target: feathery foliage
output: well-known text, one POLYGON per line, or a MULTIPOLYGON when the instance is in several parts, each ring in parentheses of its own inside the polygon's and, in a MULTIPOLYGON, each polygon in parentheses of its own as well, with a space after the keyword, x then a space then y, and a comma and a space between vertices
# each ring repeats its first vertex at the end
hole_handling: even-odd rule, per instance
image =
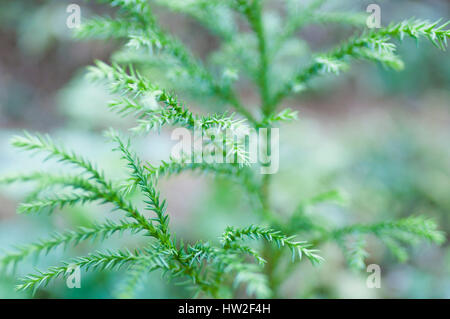
POLYGON ((77 173, 34 172, 0 178, 0 184, 23 182, 35 183, 36 190, 18 207, 19 213, 40 213, 88 203, 112 205, 112 213, 126 215, 120 222, 107 221, 54 234, 27 245, 21 245, 0 257, 0 268, 13 268, 28 256, 46 254, 60 247, 67 247, 91 239, 105 240, 116 233, 145 234, 146 245, 133 251, 125 250, 95 252, 22 278, 17 289, 36 291, 60 277, 66 277, 73 266, 89 271, 127 270, 127 278, 120 286, 119 297, 133 297, 147 274, 153 271, 161 271, 165 278, 192 287, 197 296, 236 297, 240 287, 245 287, 246 296, 276 297, 278 285, 288 278, 291 271, 304 257, 315 266, 324 261, 316 247, 326 241, 336 241, 342 248, 351 268, 362 270, 368 255, 365 236, 370 234, 379 238, 402 261, 408 256, 404 246, 424 241, 443 243, 444 237, 432 220, 422 217, 410 217, 400 220, 363 225, 357 224, 340 228, 310 215, 308 209, 323 202, 343 200, 337 191, 327 192, 301 202, 287 220, 278 214, 271 200, 269 175, 259 176, 249 164, 245 138, 249 128, 269 128, 297 119, 297 112, 290 109, 278 110, 282 101, 293 93, 301 93, 315 77, 332 74, 337 75, 347 70, 352 60, 375 62, 393 70, 401 70, 404 65, 396 50, 395 40, 426 38, 439 49, 445 50, 450 32, 446 27, 448 23, 408 20, 377 29, 368 29, 365 25, 366 14, 322 11, 321 7, 325 0, 316 0, 300 7, 296 1, 282 1, 286 8, 285 22, 277 33, 268 29, 265 13, 268 9, 264 0, 153 0, 98 0, 115 8, 114 17, 91 17, 75 32, 78 38, 115 39, 121 41, 120 58, 110 64, 99 61, 89 68, 89 77, 92 81, 104 83, 114 98, 108 107, 119 115, 135 117, 137 123, 131 133, 151 134, 167 125, 200 131, 210 145, 214 143, 215 132, 230 130, 239 138, 225 140, 221 147, 232 145, 231 152, 219 147, 226 158, 238 158, 235 163, 212 164, 172 158, 157 165, 145 162, 132 149, 130 139, 112 130, 107 133, 128 170, 128 180, 112 181, 92 162, 56 143, 48 136, 27 133, 12 140, 12 145, 21 150, 38 153, 75 169, 77 173), (253 207, 261 224, 240 228, 228 226, 220 238, 220 243, 209 241, 188 244, 177 238, 170 227, 170 212, 158 189, 158 179, 179 173, 193 171, 226 177, 243 187, 243 191, 256 203, 253 207), (289 65, 299 69, 287 80, 277 73, 277 58, 287 42, 300 40, 295 35, 304 26, 316 23, 346 25, 355 29, 355 35, 339 44, 331 51, 312 55, 307 66, 289 65), (160 24, 155 14, 156 7, 187 15, 197 20, 221 40, 220 46, 209 61, 202 61, 160 24), (218 114, 194 114, 174 92, 177 86, 209 98, 228 110, 218 114), (241 102, 238 84, 242 77, 254 82, 260 97, 260 108, 252 109, 241 102), (143 64, 164 68, 170 87, 166 89, 143 64), (285 249, 292 253, 292 266, 278 279, 276 274, 285 249), (135 191, 142 195, 145 208, 141 209, 128 194, 135 191), (243 22, 249 28, 237 28, 243 22), (298 236, 309 240, 295 241, 298 236), (137 62, 137 53, 144 57, 137 62))

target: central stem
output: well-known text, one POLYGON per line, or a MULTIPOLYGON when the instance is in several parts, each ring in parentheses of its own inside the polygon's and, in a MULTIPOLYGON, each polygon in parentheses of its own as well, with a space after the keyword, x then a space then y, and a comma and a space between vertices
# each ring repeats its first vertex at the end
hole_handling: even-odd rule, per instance
POLYGON ((250 21, 255 32, 258 40, 258 49, 260 57, 259 76, 258 82, 260 91, 261 101, 261 106, 263 114, 264 119, 269 116, 272 110, 270 91, 268 75, 269 71, 269 60, 267 52, 266 34, 265 33, 263 21, 263 11, 261 3, 262 2, 256 1, 253 7, 252 13, 250 17, 250 21))
MULTIPOLYGON (((272 101, 269 82, 269 76, 270 64, 267 47, 266 36, 263 21, 263 14, 262 1, 255 1, 246 13, 250 23, 256 35, 258 42, 258 48, 260 59, 258 84, 260 93, 261 102, 262 120, 259 127, 268 127, 269 133, 267 140, 259 147, 265 147, 266 151, 269 149, 270 133, 270 125, 267 124, 267 120, 273 111, 274 106, 272 101)), ((275 278, 275 273, 278 257, 269 243, 264 243, 264 257, 267 262, 265 266, 265 271, 274 297, 276 297, 278 289, 275 278)), ((268 218, 272 216, 270 194, 270 185, 271 179, 270 174, 265 174, 262 178, 260 189, 260 195, 263 213, 263 217, 265 221, 271 224, 274 222, 274 218, 268 218)))

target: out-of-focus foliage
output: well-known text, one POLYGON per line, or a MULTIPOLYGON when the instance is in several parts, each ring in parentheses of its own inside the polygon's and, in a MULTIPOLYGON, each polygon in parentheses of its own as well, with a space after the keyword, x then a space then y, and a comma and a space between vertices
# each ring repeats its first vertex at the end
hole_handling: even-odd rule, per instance
MULTIPOLYGON (((286 137, 281 172, 274 179, 273 192, 274 206, 283 219, 290 222, 288 232, 298 232, 315 243, 323 242, 323 233, 336 226, 336 239, 345 254, 337 254, 339 245, 325 244, 322 251, 329 263, 320 269, 282 262, 273 279, 280 287, 278 293, 282 296, 306 297, 384 296, 423 297, 444 297, 449 295, 449 254, 445 247, 421 246, 409 252, 412 256, 408 266, 397 264, 373 236, 393 226, 382 221, 400 219, 399 233, 383 241, 398 258, 403 260, 407 253, 399 243, 415 240, 411 234, 425 235, 422 231, 429 217, 436 218, 442 230, 448 230, 448 199, 449 184, 448 131, 445 126, 437 130, 433 121, 416 121, 413 116, 421 117, 422 113, 410 115, 410 109, 400 107, 397 113, 380 112, 384 117, 372 119, 379 115, 370 111, 360 118, 349 112, 349 121, 301 111, 299 126, 290 124, 281 135, 286 137), (362 257, 383 266, 383 289, 375 292, 365 287, 365 274, 348 272, 344 266, 343 258, 348 258, 351 268, 366 268, 362 257), (292 272, 297 280, 281 281, 284 274, 292 272), (351 224, 363 225, 348 229, 344 227, 351 224), (385 128, 373 132, 366 127, 385 128), (395 114, 395 120, 390 120, 387 114, 395 114), (401 232, 401 227, 407 230, 407 238, 401 232), (346 229, 350 236, 341 236, 346 229)), ((191 195, 203 196, 187 204, 182 200, 172 219, 174 231, 189 241, 214 238, 228 225, 242 226, 257 222, 248 212, 247 204, 237 205, 246 199, 234 183, 219 177, 216 181, 196 177, 199 189, 191 195), (194 213, 189 217, 183 216, 189 210, 194 213), (192 226, 186 229, 187 222, 192 226)), ((358 65, 345 79, 356 79, 361 90, 356 101, 328 99, 326 104, 365 103, 364 94, 418 94, 430 87, 448 89, 446 53, 439 53, 421 40, 418 51, 414 43, 402 45, 397 53, 405 58, 406 70, 395 75, 382 68, 378 71, 358 65), (433 85, 422 84, 427 77, 433 85)), ((110 99, 109 92, 76 79, 58 95, 61 116, 68 119, 57 128, 61 136, 72 136, 67 143, 86 149, 101 163, 107 163, 105 168, 115 174, 120 162, 109 157, 105 146, 96 152, 91 151, 103 143, 93 132, 110 124, 128 126, 127 120, 119 121, 106 113, 101 105, 110 99), (76 134, 80 126, 92 133, 76 134)), ((207 13, 218 15, 219 27, 212 29, 212 35, 224 38, 222 46, 208 61, 222 82, 246 88, 249 80, 258 80, 258 39, 251 34, 244 33, 239 36, 230 36, 235 30, 227 8, 207 13)), ((181 96, 189 101, 203 95, 210 89, 199 73, 192 79, 192 70, 184 69, 174 60, 156 61, 145 51, 146 39, 135 35, 123 50, 114 53, 113 58, 118 63, 134 62, 146 74, 151 73, 153 78, 167 77, 161 86, 179 89, 181 96)), ((89 205, 87 209, 70 208, 64 219, 52 216, 27 220, 20 218, 5 222, 5 248, 15 241, 27 243, 46 234, 53 228, 61 230, 74 225, 88 226, 103 214, 89 205), (17 237, 11 237, 9 225, 13 225, 17 237)), ((65 40, 70 37, 58 27, 49 27, 38 37, 27 37, 27 32, 53 14, 58 26, 65 22, 60 5, 50 1, 29 11, 36 15, 33 19, 24 20, 19 47, 25 52, 40 56, 50 47, 54 39, 65 40)), ((62 283, 42 291, 40 296, 89 297, 130 296, 126 289, 117 294, 117 274, 83 275, 83 290, 69 290, 62 283), (105 289, 98 290, 99 282, 105 289)), ((296 72, 291 63, 308 62, 305 58, 294 60, 300 54, 309 54, 317 45, 316 40, 304 41, 293 38, 281 46, 273 71, 274 91, 287 89, 282 85, 296 72)), ((309 32, 327 38, 325 22, 345 24, 341 32, 365 25, 365 15, 352 15, 346 9, 334 14, 328 12, 337 1, 329 1, 316 16, 316 29, 303 25, 312 15, 296 24, 297 11, 292 10, 292 28, 304 28, 300 33, 310 40, 309 32)), ((189 295, 184 290, 168 286, 154 276, 147 280, 141 297, 178 297, 189 295)), ((308 70, 321 73, 340 71, 346 64, 338 60, 345 55, 338 51, 337 56, 329 55, 318 57, 308 70)), ((178 11, 184 11, 208 27, 209 21, 179 1, 156 1, 178 11)), ((129 235, 99 246, 99 248, 138 247, 142 243, 129 235)), ((269 10, 265 18, 270 36, 289 29, 269 10)), ((428 94, 436 98, 414 103, 417 109, 424 104, 448 104, 449 96, 436 91, 428 94)), ((267 117, 266 124, 296 118, 295 112, 285 111, 267 117)), ((140 148, 155 144, 160 153, 168 149, 164 138, 139 141, 140 148)), ((0 113, 10 106, 0 123, 7 123, 12 106, 28 103, 1 100, 0 113)), ((324 82, 315 83, 306 103, 319 105, 324 102, 314 97, 324 82)), ((200 103, 203 110, 210 106, 216 111, 224 104, 216 99, 205 98, 200 103)), ((40 261, 40 268, 58 263, 61 250, 40 261)), ((425 227, 426 237, 442 243, 442 234, 435 232, 432 224, 425 227)), ((81 256, 92 250, 83 244, 68 250, 70 255, 81 256)), ((5 283, 0 293, 11 298, 14 282, 3 276, 5 283)), ((12 12, 21 15, 18 9, 25 4, 17 0, 16 5, 8 4, 3 12, 12 12)), ((173 177, 164 190, 169 194, 176 189, 180 177, 173 177)), ((448 108, 427 109, 426 114, 443 113, 442 122, 447 120, 448 108)), ((391 58, 361 55, 360 58, 399 63, 391 58)), ((441 10, 430 11, 430 15, 415 15, 435 19, 443 15, 441 10)), ((301 81, 288 90, 304 91, 304 78, 300 76, 301 81)), ((13 155, 5 145, 5 162, 10 162, 13 155)), ((8 163, 3 172, 21 170, 8 163)), ((350 6, 353 12, 364 12, 365 3, 356 8, 350 6)), ((250 96, 244 105, 253 105, 258 103, 250 96)), ((396 20, 414 16, 403 12, 396 20)), ((14 29, 14 19, 3 20, 14 29)), ((146 156, 153 159, 159 155, 149 151, 146 156)), ((389 44, 383 42, 382 47, 393 53, 389 44)), ((295 110, 298 103, 284 102, 295 110)), ((26 165, 41 166, 35 161, 28 161, 26 165)), ((111 35, 116 36, 125 35, 116 30, 111 35)), ((102 26, 99 20, 90 27, 102 26)), ((351 91, 342 84, 337 88, 351 91)), ((180 199, 169 195, 169 201, 180 199)), ((250 294, 256 291, 249 285, 250 294)), ((16 192, 7 192, 14 198, 16 192)), ((337 84, 335 78, 328 83, 337 84)), ((161 14, 167 14, 161 6, 161 14)))

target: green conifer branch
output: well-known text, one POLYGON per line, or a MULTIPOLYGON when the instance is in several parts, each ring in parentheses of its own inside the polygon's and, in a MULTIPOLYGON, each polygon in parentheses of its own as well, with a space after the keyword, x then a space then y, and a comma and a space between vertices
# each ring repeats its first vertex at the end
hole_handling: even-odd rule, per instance
POLYGON ((48 196, 41 199, 37 199, 30 202, 21 203, 18 207, 18 213, 25 214, 40 212, 46 209, 52 211, 57 208, 62 209, 67 206, 73 206, 79 204, 83 205, 84 204, 95 201, 100 199, 97 195, 93 194, 78 194, 74 193, 72 194, 59 194, 58 197, 52 197, 48 196))
POLYGON ((332 233, 334 237, 341 237, 349 234, 356 233, 366 234, 371 233, 382 237, 386 235, 398 238, 404 238, 405 233, 416 238, 422 239, 439 244, 443 243, 445 237, 443 233, 437 230, 437 225, 435 221, 431 219, 428 219, 422 216, 414 216, 394 221, 388 221, 365 225, 357 224, 337 229, 332 233))
POLYGON ((163 50, 176 58, 185 69, 190 76, 199 80, 209 86, 213 94, 227 102, 252 123, 257 123, 253 116, 240 102, 231 87, 216 80, 197 58, 196 59, 179 40, 165 32, 158 23, 155 16, 151 12, 148 2, 131 1, 126 3, 114 3, 114 5, 130 10, 134 5, 142 9, 139 10, 131 9, 136 19, 132 20, 128 18, 122 23, 103 18, 95 18, 83 25, 77 33, 79 37, 90 37, 94 36, 109 37, 120 37, 125 34, 129 40, 127 46, 133 48, 137 49, 145 47, 151 50, 163 50), (133 6, 129 4, 136 2, 133 6), (114 30, 118 32, 113 33, 114 30))
MULTIPOLYGON (((90 162, 72 152, 67 151, 61 146, 56 145, 48 136, 44 137, 40 135, 33 136, 26 132, 24 137, 15 137, 12 141, 12 145, 21 149, 34 152, 42 152, 47 154, 47 158, 54 158, 64 163, 72 164, 79 168, 83 169, 92 179, 104 187, 105 191, 99 190, 94 191, 94 194, 89 194, 84 197, 80 195, 78 201, 82 203, 95 200, 102 199, 106 202, 109 202, 116 206, 116 208, 126 212, 128 216, 136 220, 153 235, 155 231, 153 225, 128 202, 123 198, 113 186, 111 182, 107 180, 102 172, 97 170, 94 165, 90 162)), ((77 204, 76 195, 72 198, 63 196, 59 198, 48 198, 40 203, 39 199, 34 205, 25 205, 25 211, 32 210, 40 205, 45 207, 50 206, 58 206, 62 207, 68 204, 77 204)))
POLYGON ((118 148, 131 171, 131 175, 137 182, 142 192, 146 197, 147 209, 154 212, 158 216, 154 220, 158 222, 156 237, 162 246, 166 248, 177 262, 180 268, 177 272, 182 273, 186 275, 190 275, 194 284, 198 285, 202 290, 210 290, 210 284, 201 279, 198 270, 192 267, 190 259, 186 259, 182 249, 177 249, 174 241, 169 231, 169 215, 166 213, 167 205, 165 200, 160 201, 160 193, 156 190, 155 185, 157 181, 156 176, 147 175, 139 157, 128 149, 130 148, 129 141, 126 145, 118 135, 111 131, 111 139, 118 144, 118 148))
POLYGON ((115 222, 108 220, 101 224, 94 224, 88 227, 80 227, 75 230, 70 230, 60 233, 55 233, 48 238, 38 240, 33 243, 14 247, 15 251, 6 254, 0 257, 0 265, 2 268, 7 267, 10 265, 15 265, 27 257, 33 255, 47 254, 52 251, 61 246, 66 247, 69 245, 77 245, 82 241, 99 239, 103 241, 116 233, 122 234, 123 232, 128 230, 132 233, 137 233, 142 231, 142 227, 136 223, 130 223, 125 221, 115 222))
POLYGON ((404 247, 414 245, 424 241, 437 244, 441 244, 446 240, 443 232, 437 230, 437 225, 434 220, 426 218, 422 216, 413 216, 394 221, 386 221, 367 225, 357 224, 337 229, 328 234, 331 240, 335 240, 339 243, 343 250, 350 267, 354 269, 359 270, 364 268, 364 259, 369 255, 365 250, 365 242, 363 236, 369 234, 373 234, 386 244, 387 248, 401 261, 406 261, 408 257, 408 253, 404 247), (356 241, 355 239, 349 248, 348 244, 348 237, 356 236, 356 241))
POLYGON ((59 277, 67 277, 69 270, 78 267, 88 270, 116 270, 129 265, 136 261, 140 260, 146 257, 139 254, 137 251, 133 253, 129 251, 120 251, 112 252, 109 251, 105 252, 99 252, 87 255, 88 256, 74 258, 71 262, 66 262, 61 265, 63 266, 51 267, 45 271, 23 277, 20 281, 23 282, 16 287, 17 291, 30 290, 36 291, 38 288, 47 286, 49 282, 59 277))
POLYGON ((308 258, 312 264, 318 264, 322 262, 323 258, 316 254, 319 251, 315 249, 309 249, 312 245, 304 241, 293 241, 294 237, 295 236, 287 237, 280 233, 282 232, 258 226, 252 225, 242 229, 236 229, 228 226, 221 238, 223 244, 225 248, 233 242, 237 240, 250 239, 254 240, 263 239, 270 243, 274 243, 278 248, 287 247, 291 250, 293 261, 298 256, 301 260, 303 255, 308 258))
POLYGON ((389 42, 393 37, 402 40, 407 36, 411 37, 417 40, 422 37, 429 39, 434 45, 443 50, 447 47, 447 38, 450 37, 450 30, 444 29, 450 22, 450 21, 439 26, 439 21, 433 23, 419 20, 410 20, 394 24, 376 31, 371 31, 359 37, 355 37, 325 55, 317 56, 311 64, 301 71, 278 92, 275 95, 273 104, 279 104, 289 93, 302 90, 306 83, 316 76, 329 73, 338 74, 348 68, 347 60, 352 59, 360 59, 373 61, 377 61, 390 68, 397 70, 403 69, 403 63, 395 54, 395 45, 389 42))

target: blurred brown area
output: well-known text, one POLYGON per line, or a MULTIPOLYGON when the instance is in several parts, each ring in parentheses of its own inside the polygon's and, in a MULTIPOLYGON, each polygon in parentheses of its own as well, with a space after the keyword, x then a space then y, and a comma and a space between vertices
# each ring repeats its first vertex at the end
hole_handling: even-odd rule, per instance
MULTIPOLYGON (((0 29, 0 40, 2 44, 0 50, 0 108, 1 112, 0 123, 2 127, 43 130, 60 125, 66 120, 61 117, 56 108, 55 94, 68 83, 75 73, 96 59, 107 60, 115 45, 107 42, 89 42, 75 41, 71 39, 71 30, 59 22, 65 22, 65 8, 71 1, 53 1, 53 6, 51 1, 11 1, 2 5, 2 21, 0 29), (39 36, 39 32, 46 33, 45 38, 36 50, 36 54, 27 50, 23 43, 27 37, 39 36), (29 22, 37 19, 36 26, 29 22), (59 10, 60 16, 56 15, 55 10, 59 10), (62 29, 55 33, 54 28, 62 29), (39 10, 44 11, 40 14, 36 14, 39 10), (61 25, 51 25, 57 23, 61 25)), ((92 11, 99 10, 99 5, 84 3, 85 8, 92 11)))

